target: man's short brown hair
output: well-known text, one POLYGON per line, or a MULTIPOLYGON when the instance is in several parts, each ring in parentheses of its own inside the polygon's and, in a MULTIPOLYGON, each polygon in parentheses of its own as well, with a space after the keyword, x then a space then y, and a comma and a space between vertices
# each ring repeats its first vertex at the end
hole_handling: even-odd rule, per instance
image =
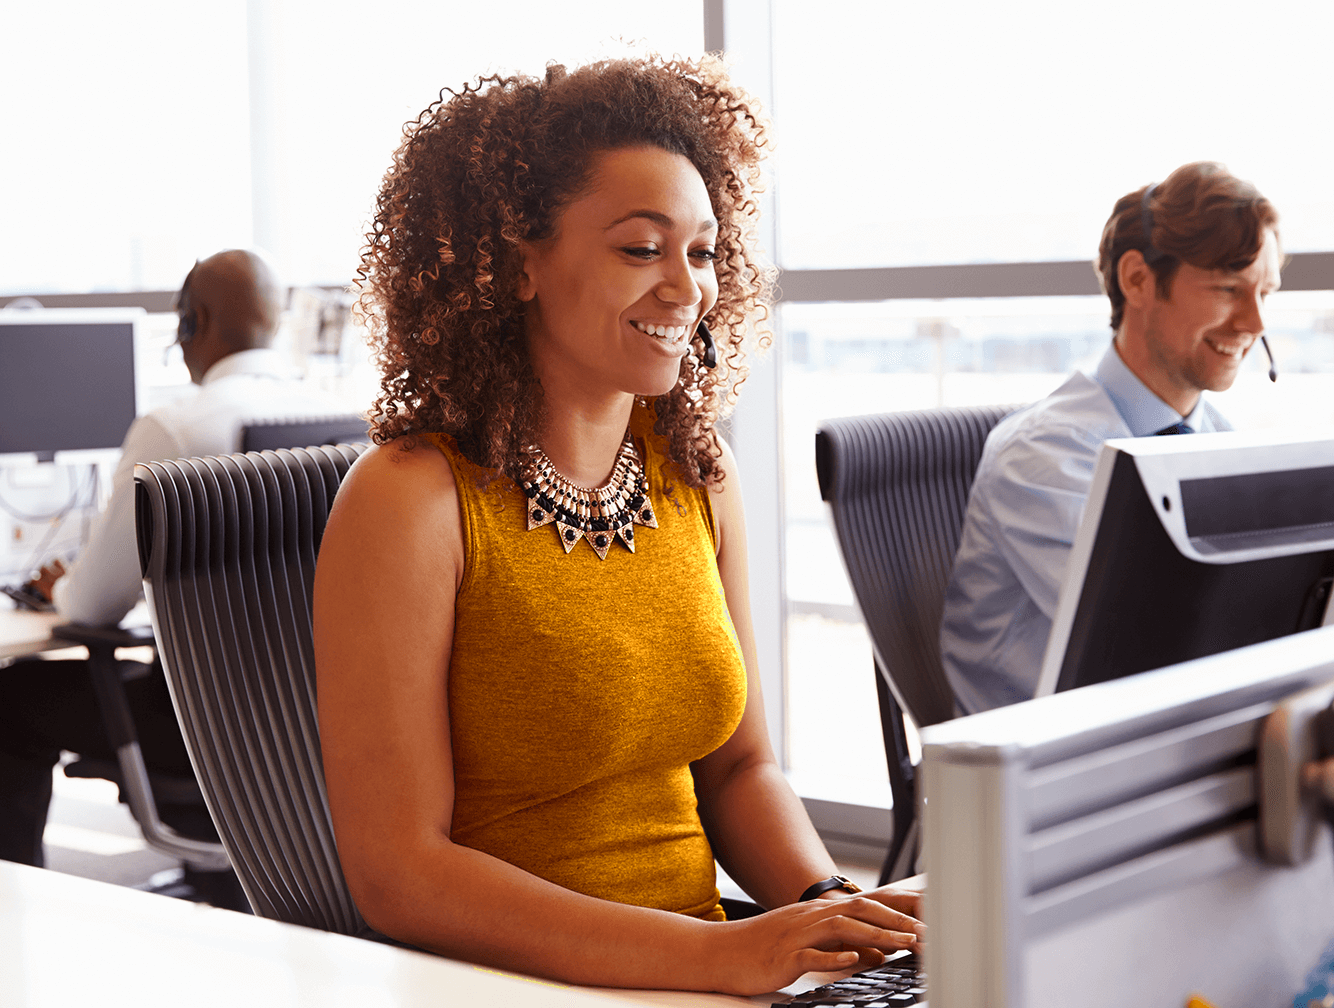
POLYGON ((1144 232, 1144 186, 1120 198, 1104 228, 1096 265, 1103 289, 1112 303, 1111 327, 1115 332, 1121 324, 1125 302, 1116 271, 1121 256, 1132 248, 1142 251, 1155 276, 1158 296, 1169 298, 1171 282, 1182 261, 1201 269, 1239 271, 1249 266, 1258 256, 1267 230, 1277 230, 1278 213, 1253 185, 1230 174, 1221 163, 1197 162, 1182 166, 1154 188, 1148 202, 1150 234, 1144 232), (1155 260, 1152 249, 1162 254, 1155 260))

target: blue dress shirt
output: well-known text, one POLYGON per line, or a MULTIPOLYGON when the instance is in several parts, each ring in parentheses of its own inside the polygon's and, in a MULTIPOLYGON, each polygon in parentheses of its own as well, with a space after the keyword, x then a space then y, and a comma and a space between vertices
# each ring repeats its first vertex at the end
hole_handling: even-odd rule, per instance
POLYGON ((1102 443, 1108 439, 1145 436, 1182 421, 1201 434, 1232 428, 1202 395, 1194 410, 1184 418, 1161 400, 1126 366, 1113 346, 1108 348, 1092 378, 1077 372, 1047 398, 1005 417, 989 435, 970 496, 955 565, 946 596, 941 631, 942 662, 963 714, 971 713, 1033 698, 1069 555, 1102 443))

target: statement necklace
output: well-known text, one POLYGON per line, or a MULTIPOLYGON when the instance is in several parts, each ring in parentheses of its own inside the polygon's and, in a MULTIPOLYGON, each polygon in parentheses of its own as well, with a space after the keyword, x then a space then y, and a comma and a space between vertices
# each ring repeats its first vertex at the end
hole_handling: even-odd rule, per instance
POLYGON ((634 524, 657 529, 657 522, 647 494, 647 483, 642 462, 627 428, 609 480, 602 487, 590 489, 577 486, 560 474, 539 446, 529 447, 533 457, 530 476, 523 481, 523 491, 529 499, 527 510, 527 527, 529 531, 554 523, 562 546, 567 555, 581 538, 585 538, 601 560, 605 558, 613 541, 618 539, 631 553, 635 551, 634 524))

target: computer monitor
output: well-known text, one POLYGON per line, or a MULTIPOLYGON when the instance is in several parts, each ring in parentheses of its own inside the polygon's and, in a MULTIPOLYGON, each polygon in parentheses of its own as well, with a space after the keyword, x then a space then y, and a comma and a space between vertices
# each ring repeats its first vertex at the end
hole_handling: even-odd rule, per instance
POLYGON ((1111 1008, 1126 1005, 1184 1008, 1193 994, 1218 1007, 1289 1008, 1334 935, 1334 843, 1328 826, 1315 815, 1298 858, 1285 857, 1269 825, 1289 812, 1282 793, 1296 794, 1302 761, 1315 758, 1309 751, 1286 763, 1287 780, 1274 781, 1274 731, 1310 740, 1315 715, 1334 695, 1334 627, 1324 627, 1156 671, 1048 696, 922 729, 922 780, 926 919, 931 931, 925 954, 931 1008, 1111 1008), (1317 705, 1294 703, 1319 692, 1317 705))
POLYGON ((1169 665, 1325 625, 1334 615, 1329 602, 1334 573, 1334 435, 1300 438, 1272 432, 1234 432, 1203 435, 1111 440, 1103 446, 1053 622, 1037 691, 1039 696, 1169 665))
POLYGON ((138 411, 135 359, 136 330, 146 315, 142 309, 26 309, 0 311, 0 448, 0 454, 36 454, 40 461, 51 461, 57 452, 118 448, 138 411))

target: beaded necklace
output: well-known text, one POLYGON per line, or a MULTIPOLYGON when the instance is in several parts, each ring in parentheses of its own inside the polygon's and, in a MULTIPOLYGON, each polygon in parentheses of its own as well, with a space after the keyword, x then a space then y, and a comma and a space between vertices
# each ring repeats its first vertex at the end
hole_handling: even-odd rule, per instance
POLYGON ((539 446, 529 448, 533 458, 531 473, 521 485, 529 501, 527 508, 527 527, 530 531, 554 522, 562 548, 568 555, 581 538, 585 538, 601 560, 605 559, 613 541, 618 539, 631 553, 635 551, 634 524, 657 529, 656 518, 647 495, 647 482, 642 462, 628 428, 609 479, 603 486, 591 489, 577 486, 560 474, 539 446))

